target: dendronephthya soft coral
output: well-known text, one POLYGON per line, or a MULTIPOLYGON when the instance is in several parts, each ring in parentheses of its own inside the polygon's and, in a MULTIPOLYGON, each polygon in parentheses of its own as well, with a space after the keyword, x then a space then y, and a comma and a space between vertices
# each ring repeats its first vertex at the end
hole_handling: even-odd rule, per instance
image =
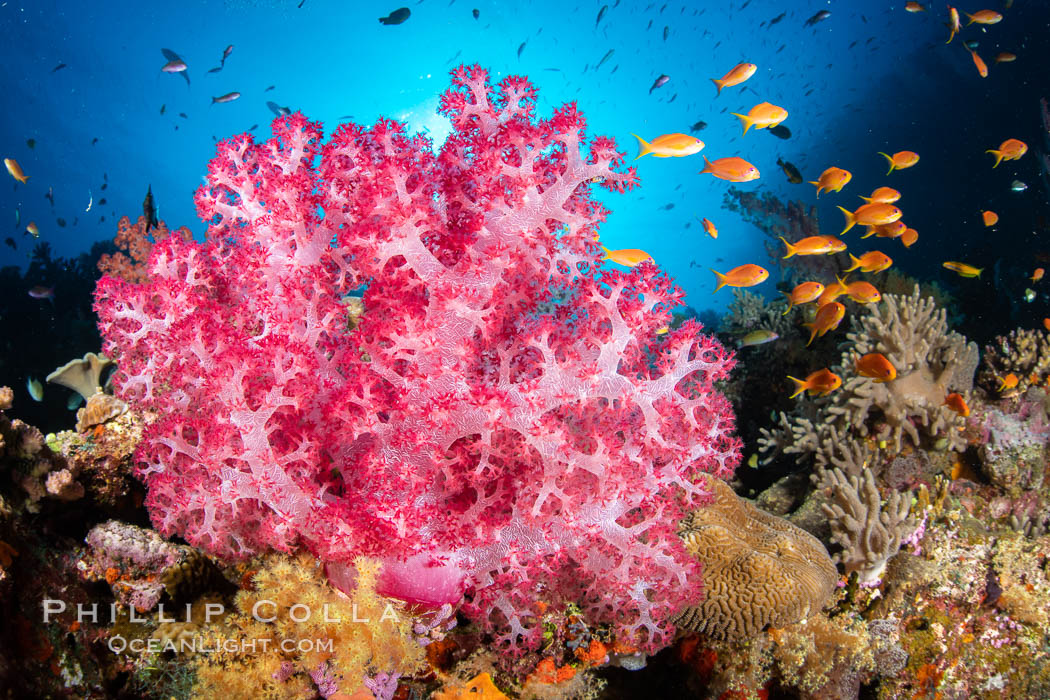
POLYGON ((699 570, 674 533, 675 521, 705 498, 700 472, 729 476, 739 456, 730 406, 712 387, 733 366, 729 353, 692 322, 660 335, 683 294, 649 262, 624 273, 602 268, 596 230, 608 212, 588 194, 594 184, 619 193, 637 184, 611 139, 594 136, 585 155, 584 119, 571 104, 544 121, 534 119, 535 92, 524 78, 508 77, 495 90, 479 67, 460 67, 440 103, 453 131, 435 155, 424 136, 409 137, 399 123, 380 119, 372 128, 344 124, 323 144, 320 126, 297 114, 275 120, 272 139, 258 144, 247 133, 222 142, 195 202, 209 227, 204 244, 170 236, 154 245, 144 285, 104 277, 95 293, 106 352, 119 361, 118 395, 157 416, 139 450, 155 526, 225 558, 302 547, 334 565, 363 554, 394 559, 429 557, 458 573, 453 599, 468 591, 467 613, 495 631, 511 651, 540 644, 541 630, 532 617, 535 604, 579 603, 591 624, 609 623, 650 651, 669 641, 668 617, 700 592, 699 570), (351 331, 342 298, 363 286, 365 312, 351 331))

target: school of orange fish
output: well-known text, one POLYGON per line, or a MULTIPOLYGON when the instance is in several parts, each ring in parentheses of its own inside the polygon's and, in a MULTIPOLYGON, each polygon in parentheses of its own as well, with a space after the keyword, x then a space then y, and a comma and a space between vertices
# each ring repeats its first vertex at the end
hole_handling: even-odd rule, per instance
MULTIPOLYGON (((869 251, 858 257, 848 253, 853 264, 832 283, 806 280, 787 293, 788 310, 811 302, 818 306, 813 321, 803 325, 811 331, 807 347, 814 339, 838 328, 846 314, 846 307, 835 299, 844 295, 858 304, 878 303, 882 297, 877 288, 867 281, 847 281, 844 277, 856 270, 873 274, 888 269, 894 261, 882 251, 869 251)), ((839 206, 845 217, 844 235, 857 225, 867 227, 863 237, 898 238, 907 249, 918 241, 918 232, 901 221, 903 213, 896 205, 902 194, 889 186, 878 187, 855 211, 839 206)), ((634 134, 639 143, 638 159, 647 154, 662 158, 690 156, 700 152, 706 144, 692 136, 672 132, 647 141, 634 134)), ((736 183, 760 179, 758 168, 741 157, 724 157, 712 161, 703 155, 704 167, 699 173, 736 183)), ((847 251, 847 244, 835 236, 816 235, 792 243, 781 237, 786 249, 785 258, 810 255, 831 255, 847 251)), ((733 113, 742 123, 744 131, 776 127, 788 118, 788 110, 764 101, 754 106, 747 114, 733 113)), ((724 287, 753 287, 769 278, 768 270, 749 262, 724 273, 712 270, 718 280, 714 292, 724 287)), ((795 387, 792 398, 807 392, 812 396, 829 394, 840 387, 843 379, 825 367, 801 379, 789 376, 795 387)), ((894 381, 897 368, 881 353, 870 353, 856 359, 855 372, 876 382, 894 381)), ((816 194, 841 192, 853 177, 850 171, 834 166, 827 168, 815 182, 816 194)), ((757 65, 744 62, 735 66, 719 79, 712 79, 720 96, 722 89, 743 84, 757 72, 757 65)), ((1010 137, 996 148, 985 151, 995 156, 993 169, 1002 162, 1020 159, 1028 151, 1026 143, 1010 137)), ((653 259, 647 252, 637 249, 605 250, 607 260, 631 267, 653 259)), ((889 163, 888 174, 917 165, 919 154, 904 150, 891 154, 879 152, 889 163)), ((1004 18, 998 11, 982 10, 967 15, 970 24, 994 25, 1004 18)), ((942 266, 966 278, 980 277, 982 269, 963 262, 945 261, 942 266)), ((740 347, 770 342, 778 338, 774 331, 760 330, 746 334, 740 347)), ((958 9, 948 5, 949 44, 962 28, 958 9)), ((963 396, 954 393, 947 396, 944 404, 963 416, 970 414, 963 396)), ((981 78, 988 76, 988 66, 972 47, 965 45, 981 78)), ((1000 219, 994 211, 981 211, 984 226, 995 226, 1000 219)), ((719 230, 706 216, 701 222, 706 233, 717 240, 719 230)), ((921 2, 906 2, 905 10, 911 13, 926 12, 921 2)), ((995 58, 996 64, 1016 61, 1016 55, 1004 51, 995 58)), ((1001 377, 1005 389, 1017 382, 1016 376, 1001 377)), ((1030 279, 1034 283, 1041 279, 1045 270, 1037 268, 1030 279)), ((1050 317, 1043 323, 1050 331, 1050 317)))

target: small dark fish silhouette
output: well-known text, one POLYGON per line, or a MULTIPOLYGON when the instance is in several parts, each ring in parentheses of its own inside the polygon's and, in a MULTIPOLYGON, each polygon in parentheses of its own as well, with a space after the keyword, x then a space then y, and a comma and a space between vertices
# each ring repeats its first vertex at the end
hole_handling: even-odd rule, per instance
POLYGON ((386 17, 379 18, 379 23, 386 25, 396 25, 405 22, 411 15, 410 9, 406 7, 402 7, 392 12, 386 17))
POLYGON ((595 25, 595 28, 597 28, 603 17, 609 8, 607 4, 602 6, 598 13, 595 25))
POLYGON ((479 17, 480 13, 478 9, 473 9, 472 11, 472 15, 475 20, 479 19, 479 17))
POLYGON ((101 185, 100 189, 104 191, 105 190, 107 189, 108 185, 108 183, 103 183, 103 185, 101 185))
POLYGON ((771 27, 776 24, 783 20, 786 15, 786 12, 781 13, 781 14, 769 21, 768 26, 771 27))
POLYGON ((782 169, 787 177, 789 182, 795 184, 799 184, 803 182, 803 178, 799 170, 794 165, 779 158, 778 158, 777 163, 782 169))
POLYGON ((92 140, 91 145, 94 146, 99 140, 99 138, 98 137, 94 137, 92 140))
POLYGON ((522 53, 526 46, 527 42, 527 40, 524 42, 522 42, 517 51, 517 56, 519 60, 522 54, 522 53))
POLYGON ((791 136, 791 132, 789 128, 781 124, 774 127, 769 127, 768 132, 781 139, 789 139, 791 136))
POLYGON ((222 66, 218 67, 216 67, 208 70, 207 72, 210 73, 216 73, 222 70, 222 66))
POLYGON ((150 185, 143 201, 143 214, 147 224, 146 233, 148 234, 151 228, 155 228, 158 226, 157 211, 150 185))
POLYGON ((272 90, 276 87, 273 85, 271 85, 264 90, 264 92, 267 92, 272 90))
POLYGON ((27 146, 31 149, 35 148, 36 143, 34 138, 28 138, 26 142, 27 146))
POLYGON ((665 42, 668 38, 669 34, 669 26, 664 25, 666 26, 663 29, 663 39, 665 42))
POLYGON ((106 198, 101 198, 98 203, 100 207, 106 204, 107 202, 106 198))
POLYGON ((161 108, 160 109, 160 115, 163 115, 165 112, 166 108, 166 104, 162 104, 161 108))
POLYGON ((665 74, 661 74, 654 82, 650 89, 649 93, 651 94, 655 89, 663 86, 670 80, 669 76, 665 74))
POLYGON ((56 221, 59 227, 65 227, 67 222, 62 218, 57 218, 56 221))
POLYGON ((252 131, 253 131, 258 128, 258 124, 254 124, 247 130, 252 131))
POLYGON ((691 126, 691 131, 695 131, 694 132, 703 130, 707 125, 707 123, 701 120, 702 121, 698 121, 691 126))
POLYGON ((596 66, 595 70, 599 69, 614 53, 614 49, 609 49, 607 53, 603 57, 596 66))
POLYGON ((50 203, 51 208, 54 208, 54 200, 53 187, 49 187, 48 192, 44 195, 46 199, 48 199, 50 203))
POLYGON ((186 119, 188 119, 188 117, 185 112, 181 112, 177 115, 180 117, 186 119))
POLYGON ((5 243, 10 247, 15 250, 17 247, 15 240, 11 237, 7 237, 6 239, 5 237, 5 243))
POLYGON ((671 210, 675 207, 675 203, 669 203, 660 208, 664 210, 671 210))
POLYGON ((68 66, 64 63, 60 63, 54 68, 53 68, 51 72, 54 73, 68 66))
POLYGON ((813 26, 822 21, 826 19, 831 15, 830 11, 826 10, 821 10, 816 13, 805 22, 804 26, 808 27, 813 26))

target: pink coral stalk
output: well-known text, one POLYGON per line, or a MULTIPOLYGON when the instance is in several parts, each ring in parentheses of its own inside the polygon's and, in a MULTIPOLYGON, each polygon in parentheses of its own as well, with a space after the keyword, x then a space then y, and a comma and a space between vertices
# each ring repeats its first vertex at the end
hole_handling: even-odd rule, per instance
POLYGON ((699 568, 674 533, 675 521, 705 500, 698 474, 731 475, 739 454, 729 402, 713 389, 734 364, 729 353, 692 322, 660 336, 683 294, 650 263, 624 273, 602 268, 596 230, 608 213, 589 193, 594 185, 621 192, 638 182, 609 138, 585 136, 583 116, 570 104, 545 121, 534 118, 535 92, 524 78, 508 77, 495 90, 479 67, 460 67, 440 103, 454 130, 436 155, 423 136, 408 137, 401 124, 381 119, 371 128, 342 124, 325 143, 319 125, 297 114, 275 120, 272 139, 258 144, 247 134, 222 142, 195 202, 209 227, 204 244, 170 236, 154 245, 144 285, 104 277, 95 297, 106 352, 118 359, 117 392, 134 406, 157 415, 138 452, 154 524, 222 557, 243 557, 262 550, 307 548, 329 564, 364 554, 401 559, 427 552, 463 574, 469 612, 514 651, 540 644, 533 604, 581 603, 592 624, 608 623, 652 650, 670 641, 669 615, 700 592, 699 568), (365 314, 351 331, 343 297, 363 286, 365 314))

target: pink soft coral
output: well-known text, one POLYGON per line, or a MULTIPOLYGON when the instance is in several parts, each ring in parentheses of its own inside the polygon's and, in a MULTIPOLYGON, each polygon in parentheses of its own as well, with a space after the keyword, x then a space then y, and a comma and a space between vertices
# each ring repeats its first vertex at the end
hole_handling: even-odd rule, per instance
POLYGON ((345 562, 362 553, 397 558, 434 555, 466 575, 467 609, 514 651, 540 644, 533 604, 581 603, 591 624, 608 623, 650 651, 668 642, 668 615, 699 595, 699 569, 673 532, 682 512, 703 503, 700 471, 727 477, 739 459, 730 406, 712 387, 733 365, 728 353, 693 322, 660 336, 682 294, 650 263, 624 273, 602 269, 596 231, 608 212, 588 194, 593 183, 620 192, 637 184, 611 139, 595 136, 584 159, 584 119, 571 104, 538 123, 533 114, 535 94, 526 79, 509 77, 495 91, 479 67, 461 67, 440 103, 454 130, 436 156, 424 136, 408 137, 401 124, 381 119, 372 129, 342 124, 323 145, 320 126, 297 114, 274 121, 274 138, 257 145, 248 134, 222 142, 195 202, 209 229, 203 245, 173 235, 155 244, 145 285, 104 277, 95 295, 106 352, 120 360, 119 395, 157 416, 139 450, 152 518, 158 528, 226 558, 304 546, 329 563, 345 562), (365 314, 351 332, 343 299, 363 287, 365 314))

